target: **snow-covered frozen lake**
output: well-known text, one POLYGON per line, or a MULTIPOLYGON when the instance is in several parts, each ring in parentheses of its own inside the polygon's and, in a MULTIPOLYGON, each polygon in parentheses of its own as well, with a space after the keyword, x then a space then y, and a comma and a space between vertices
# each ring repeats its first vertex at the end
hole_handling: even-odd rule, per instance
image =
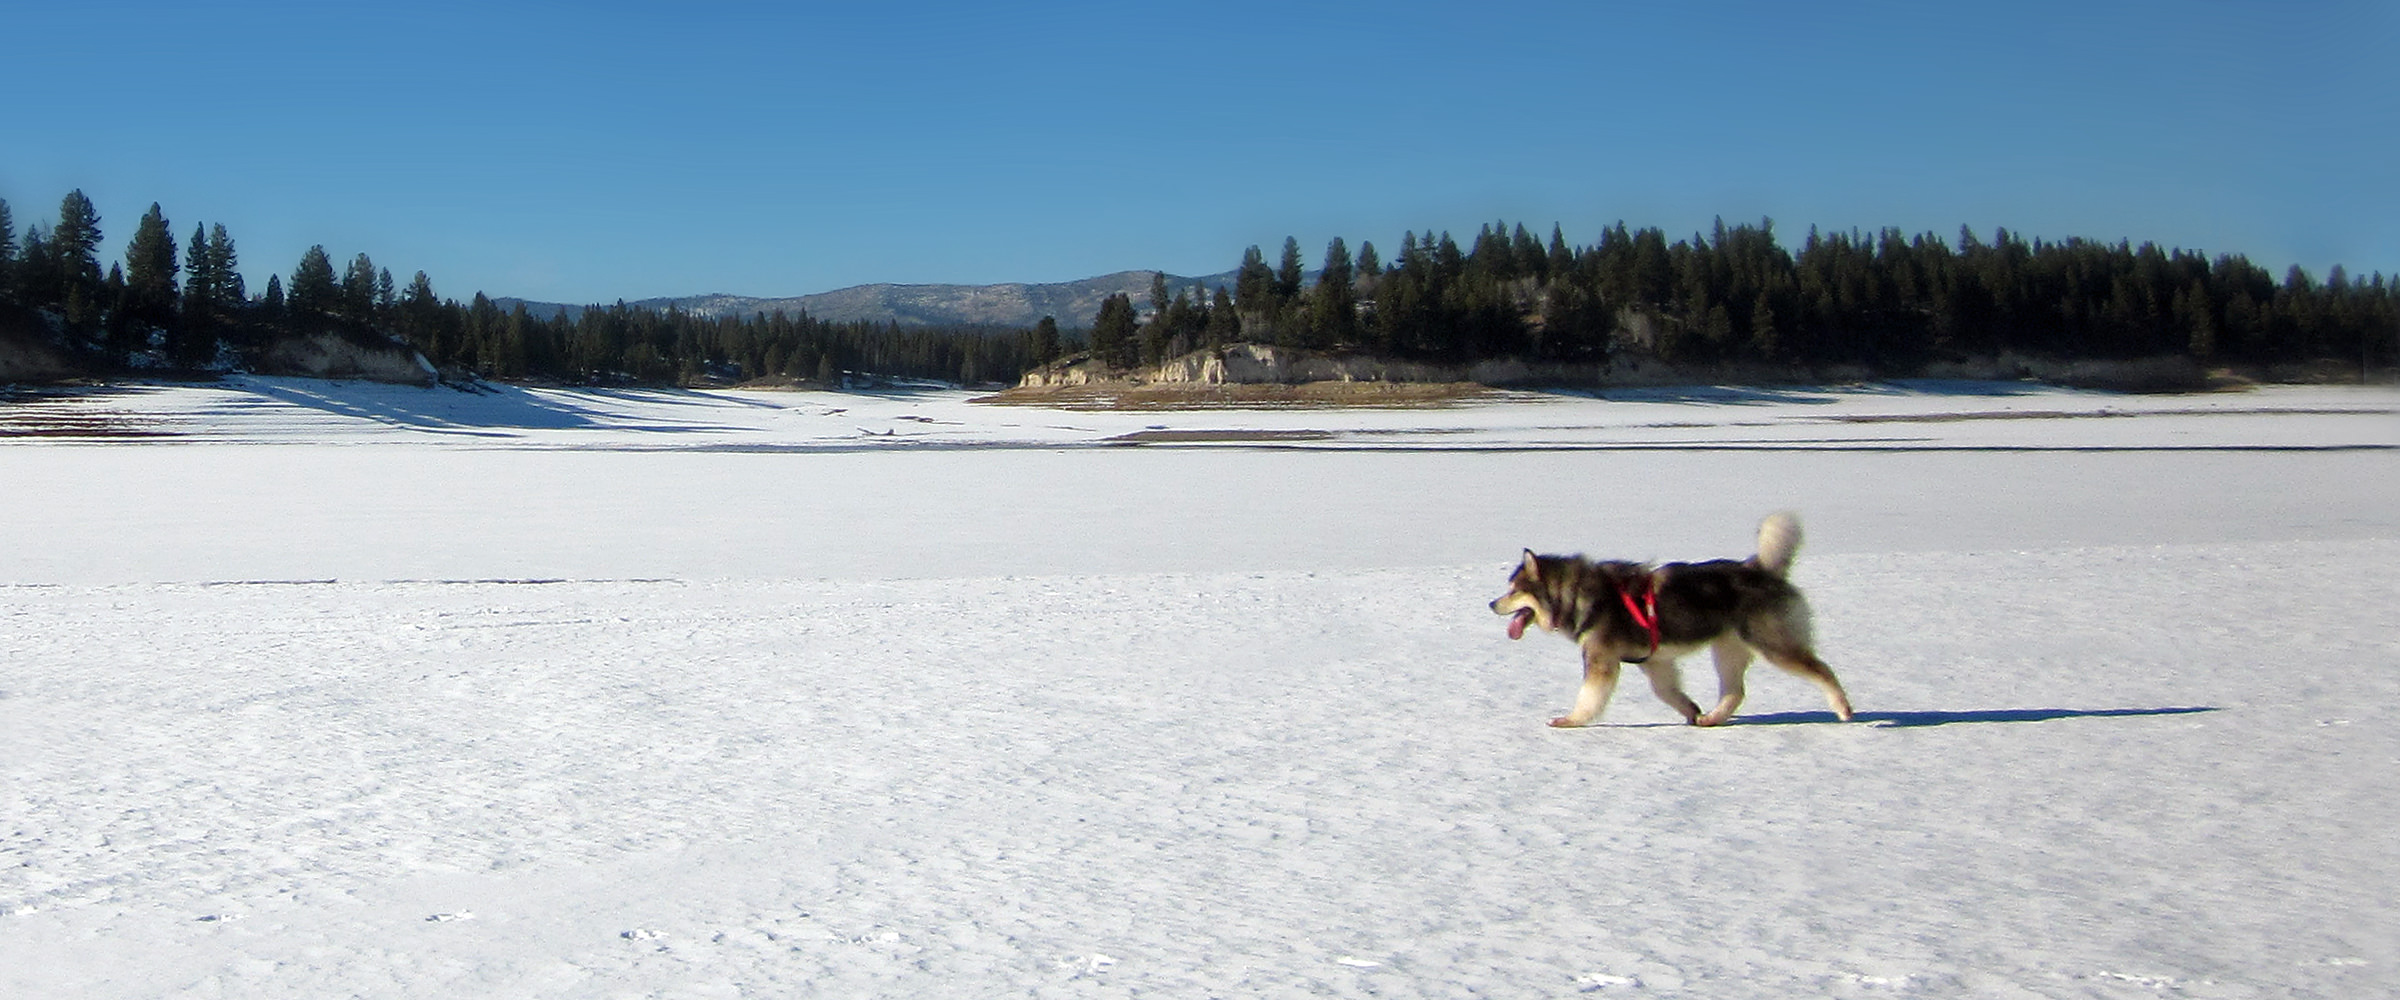
POLYGON ((972 404, 969 393, 467 392, 253 378, 211 387, 141 387, 0 401, 0 997, 1360 996, 2361 997, 2400 993, 2400 390, 2332 387, 2149 398, 1987 383, 1508 397, 1445 409, 1078 412, 972 404), (1663 559, 1745 555, 1760 515, 1797 508, 1811 535, 1795 569, 1860 718, 1837 724, 1810 686, 1760 667, 1737 726, 1693 731, 1633 682, 1592 729, 1544 727, 1573 696, 1575 650, 1548 636, 1512 643, 1486 607, 1522 548, 1663 559))

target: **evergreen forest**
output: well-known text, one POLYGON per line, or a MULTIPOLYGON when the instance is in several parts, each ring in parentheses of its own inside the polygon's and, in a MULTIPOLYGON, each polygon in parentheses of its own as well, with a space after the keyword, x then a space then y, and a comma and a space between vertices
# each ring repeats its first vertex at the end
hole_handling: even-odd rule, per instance
POLYGON ((2125 359, 2184 354, 2206 364, 2258 366, 2332 360, 2355 372, 2400 362, 2400 275, 2354 278, 2338 265, 2320 282, 2295 265, 2278 278, 2244 257, 2074 239, 2052 242, 1998 229, 1986 240, 1963 226, 1954 245, 1933 234, 1809 231, 1796 254, 1779 244, 1771 220, 1728 227, 1721 220, 1708 232, 1670 243, 1660 229, 1605 228, 1593 245, 1570 245, 1556 224, 1542 241, 1521 225, 1486 224, 1464 248, 1449 234, 1406 233, 1388 263, 1366 242, 1354 253, 1337 237, 1309 282, 1297 242, 1287 237, 1275 266, 1254 245, 1241 257, 1230 296, 1221 288, 1210 301, 1154 291, 1154 318, 1141 323, 1126 300, 1102 309, 1091 330, 1091 352, 1102 364, 1130 368, 1238 339, 1304 348, 1351 349, 1427 361, 1470 362, 1496 358, 1604 364, 1630 350, 1676 364, 1852 365, 1894 374, 1930 360, 2018 353, 2068 359, 2125 359))
MULTIPOLYGON (((197 225, 180 247, 159 205, 150 205, 127 244, 126 261, 100 269, 100 216, 80 189, 64 197, 55 224, 27 226, 20 244, 7 202, 0 199, 0 334, 14 329, 46 341, 96 374, 202 372, 242 367, 277 339, 331 333, 369 344, 404 344, 422 354, 449 378, 467 377, 580 384, 720 384, 781 376, 833 385, 852 377, 939 380, 969 385, 1012 380, 1036 363, 1037 331, 979 326, 937 327, 827 321, 779 313, 727 318, 615 306, 585 308, 578 317, 531 315, 521 303, 505 311, 480 291, 466 301, 440 297, 423 270, 402 284, 362 251, 339 268, 322 245, 307 249, 288 276, 273 274, 260 292, 245 288, 234 242, 222 224, 197 225)), ((1043 324, 1055 346, 1056 324, 1043 324)))
POLYGON ((1464 247, 1448 233, 1406 233, 1387 262, 1371 242, 1332 241, 1313 271, 1289 237, 1274 265, 1253 245, 1224 284, 1170 290, 1159 274, 1143 307, 1121 294, 1067 330, 1048 317, 1030 329, 825 321, 803 315, 708 316, 615 305, 544 317, 498 306, 480 291, 463 301, 439 296, 422 270, 402 284, 363 252, 340 264, 320 245, 258 291, 246 288, 233 240, 222 223, 195 224, 183 240, 156 203, 137 220, 122 262, 101 263, 101 215, 80 190, 65 195, 52 222, 19 229, 0 199, 0 331, 44 341, 96 375, 237 369, 278 338, 327 334, 414 348, 450 376, 588 384, 727 384, 777 376, 833 385, 855 375, 974 384, 1013 381, 1028 368, 1082 355, 1108 368, 1131 368, 1238 341, 1456 363, 1498 358, 1604 366, 1629 351, 1677 364, 1851 365, 1898 375, 1925 361, 2015 352, 2066 359, 2185 355, 2207 364, 2260 366, 2332 361, 2358 372, 2400 364, 2400 276, 2355 278, 2336 265, 2321 281, 2294 265, 2279 278, 2237 254, 2208 255, 2143 243, 2029 239, 2001 228, 1985 240, 1963 226, 1953 243, 1931 233, 1810 231, 1795 252, 1782 246, 1770 221, 1714 228, 1671 243, 1660 229, 1603 228, 1596 243, 1573 245, 1555 224, 1544 241, 1519 224, 1486 224, 1464 247))

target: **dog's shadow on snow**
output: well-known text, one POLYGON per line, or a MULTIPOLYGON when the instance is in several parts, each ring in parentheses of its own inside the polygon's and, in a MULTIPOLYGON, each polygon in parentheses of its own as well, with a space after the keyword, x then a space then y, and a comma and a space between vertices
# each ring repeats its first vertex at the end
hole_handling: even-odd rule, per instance
MULTIPOLYGON (((1856 712, 1853 723, 1869 723, 1881 728, 1909 728, 1971 723, 2001 723, 2034 722, 2083 718, 2110 718, 2187 715, 2220 711, 2216 706, 2173 707, 2122 709, 2002 709, 1943 711, 1856 712)), ((1831 712, 1772 713, 1735 718, 1732 724, 1741 726, 1834 723, 1838 721, 1831 712)))

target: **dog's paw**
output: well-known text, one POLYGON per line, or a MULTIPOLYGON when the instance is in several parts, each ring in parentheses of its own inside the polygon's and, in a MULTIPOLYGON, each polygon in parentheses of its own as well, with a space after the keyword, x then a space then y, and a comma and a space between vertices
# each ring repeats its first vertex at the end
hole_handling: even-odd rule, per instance
POLYGON ((1689 720, 1690 725, 1701 727, 1715 727, 1720 726, 1729 721, 1730 716, 1717 716, 1712 714, 1700 716, 1689 720))
POLYGON ((1582 727, 1584 723, 1576 721, 1569 717, 1562 716, 1550 719, 1548 725, 1555 728, 1573 728, 1582 727))

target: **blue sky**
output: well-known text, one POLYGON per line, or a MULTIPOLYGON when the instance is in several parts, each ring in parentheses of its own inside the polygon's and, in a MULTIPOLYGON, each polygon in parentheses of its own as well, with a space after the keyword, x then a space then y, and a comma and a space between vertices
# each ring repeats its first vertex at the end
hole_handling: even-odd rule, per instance
POLYGON ((317 243, 343 261, 362 250, 402 280, 423 269, 445 297, 486 293, 578 302, 703 293, 801 294, 868 282, 1060 281, 1136 267, 1211 274, 1294 235, 1314 262, 1332 237, 1395 249, 1404 230, 1472 232, 1499 218, 1586 243, 1616 220, 1684 236, 1711 224, 1771 217, 1788 247, 1813 226, 1957 233, 1960 225, 2244 253, 2266 265, 2400 274, 2400 3, 2381 2, 1427 3, 1137 5, 1082 3, 180 3, 53 0, 0 6, 0 190, 20 227, 54 220, 59 197, 80 186, 99 206, 112 260, 147 205, 160 202, 180 239, 198 222, 226 224, 254 291, 317 243))

